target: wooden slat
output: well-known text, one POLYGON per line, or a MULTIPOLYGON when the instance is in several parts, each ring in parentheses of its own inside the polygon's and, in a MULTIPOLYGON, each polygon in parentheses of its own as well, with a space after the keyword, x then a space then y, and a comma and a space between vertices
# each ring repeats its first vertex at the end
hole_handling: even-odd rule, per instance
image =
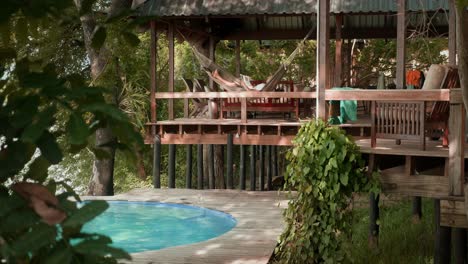
POLYGON ((449 140, 450 144, 449 149, 449 168, 448 175, 450 179, 450 195, 463 195, 464 183, 464 157, 465 149, 465 112, 464 108, 462 104, 451 104, 450 107, 449 130, 449 140))

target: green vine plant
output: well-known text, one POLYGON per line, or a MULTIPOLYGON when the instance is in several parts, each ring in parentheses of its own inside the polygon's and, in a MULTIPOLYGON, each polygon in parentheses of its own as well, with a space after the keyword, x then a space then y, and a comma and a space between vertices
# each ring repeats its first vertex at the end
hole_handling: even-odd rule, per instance
POLYGON ((351 214, 349 206, 353 192, 378 192, 379 188, 375 181, 368 178, 365 174, 365 164, 358 147, 340 128, 328 126, 324 121, 312 121, 302 126, 293 142, 294 146, 292 150, 287 153, 286 157, 289 162, 285 177, 285 190, 297 190, 292 194, 288 207, 284 213, 286 226, 275 252, 277 260, 281 263, 343 263, 350 259, 342 247, 344 241, 349 238, 351 214))

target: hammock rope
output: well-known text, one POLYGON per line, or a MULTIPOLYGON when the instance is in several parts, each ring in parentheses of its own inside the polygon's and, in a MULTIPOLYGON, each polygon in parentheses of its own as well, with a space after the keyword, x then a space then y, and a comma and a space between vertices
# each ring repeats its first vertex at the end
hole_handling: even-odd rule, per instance
POLYGON ((189 42, 181 32, 177 29, 179 33, 189 44, 193 53, 199 62, 204 71, 206 72, 210 79, 217 83, 222 89, 229 92, 250 90, 263 91, 274 91, 277 84, 282 79, 288 68, 303 47, 306 41, 314 31, 312 27, 307 34, 298 44, 294 51, 289 55, 287 59, 280 63, 279 68, 274 73, 274 74, 268 77, 265 83, 254 86, 250 83, 250 77, 246 75, 243 75, 239 78, 234 75, 200 52, 198 50, 193 44, 189 42))

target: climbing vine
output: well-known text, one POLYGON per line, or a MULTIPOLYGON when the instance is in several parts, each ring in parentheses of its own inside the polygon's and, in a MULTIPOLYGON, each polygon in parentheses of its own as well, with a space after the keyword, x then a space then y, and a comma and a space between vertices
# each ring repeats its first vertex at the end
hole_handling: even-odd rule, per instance
POLYGON ((327 126, 323 121, 312 121, 302 126, 297 136, 293 141, 295 147, 287 153, 288 165, 285 177, 286 183, 284 188, 296 191, 284 213, 286 226, 276 250, 277 259, 282 263, 340 263, 348 258, 341 246, 344 240, 348 237, 350 230, 350 212, 347 208, 351 200, 351 193, 365 191, 377 191, 376 185, 364 175, 364 162, 357 146, 340 128, 327 126))

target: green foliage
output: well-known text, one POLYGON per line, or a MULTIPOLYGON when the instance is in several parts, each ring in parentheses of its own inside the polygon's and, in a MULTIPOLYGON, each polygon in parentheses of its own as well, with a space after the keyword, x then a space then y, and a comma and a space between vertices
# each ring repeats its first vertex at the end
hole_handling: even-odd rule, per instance
MULTIPOLYGON (((119 258, 131 258, 127 253, 111 246, 111 239, 97 234, 81 233, 82 226, 105 210, 108 205, 102 201, 92 201, 80 206, 73 199, 79 201, 79 197, 66 182, 68 175, 63 175, 59 181, 50 178, 48 172, 51 165, 56 165, 71 153, 79 153, 88 149, 93 142, 91 135, 99 128, 110 128, 116 136, 116 146, 133 156, 132 148, 143 148, 142 138, 131 122, 128 116, 115 106, 107 103, 105 99, 113 89, 89 86, 86 80, 85 59, 82 45, 67 47, 80 29, 77 11, 72 1, 33 0, 26 3, 19 1, 8 1, 2 6, 0 24, 0 123, 0 245, 0 263, 67 263, 74 261, 81 263, 116 263, 119 258), (49 56, 54 52, 58 54, 59 47, 73 51, 60 57, 49 56), (54 34, 69 30, 73 33, 64 36, 62 41, 54 34)), ((97 44, 102 45, 106 37, 95 36, 97 44)), ((88 9, 95 1, 85 1, 88 9)), ((112 27, 109 21, 106 27, 112 27)))
POLYGON ((297 191, 297 196, 293 197, 284 213, 286 228, 281 236, 277 252, 278 259, 284 263, 342 263, 346 258, 345 252, 342 247, 343 242, 350 234, 350 212, 347 208, 353 192, 376 190, 375 186, 364 174, 364 162, 356 145, 341 129, 327 126, 323 121, 312 121, 302 126, 297 136, 293 141, 294 147, 286 156, 289 162, 285 177, 286 182, 285 188, 297 191))

